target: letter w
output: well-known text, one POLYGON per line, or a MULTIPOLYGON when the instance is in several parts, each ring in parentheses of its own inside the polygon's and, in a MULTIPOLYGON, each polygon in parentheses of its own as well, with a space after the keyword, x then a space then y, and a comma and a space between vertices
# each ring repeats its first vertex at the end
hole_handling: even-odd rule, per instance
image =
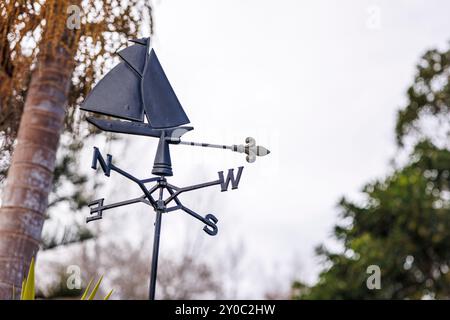
POLYGON ((107 154, 107 159, 106 163, 105 161, 97 147, 94 147, 94 151, 93 156, 91 168, 95 170, 97 169, 97 161, 99 162, 102 169, 105 175, 109 177, 112 164, 112 156, 109 154, 107 154))
POLYGON ((224 179, 224 176, 223 171, 218 172, 220 182, 221 186, 221 191, 223 192, 228 190, 229 183, 231 182, 232 188, 233 189, 237 189, 241 176, 244 166, 243 168, 242 166, 238 168, 238 172, 236 178, 234 176, 234 169, 229 169, 228 172, 226 179, 224 179))

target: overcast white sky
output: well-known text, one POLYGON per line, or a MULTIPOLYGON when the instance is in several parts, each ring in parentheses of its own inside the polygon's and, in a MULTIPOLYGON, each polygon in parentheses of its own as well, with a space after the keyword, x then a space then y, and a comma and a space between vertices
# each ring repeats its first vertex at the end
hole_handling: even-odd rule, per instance
MULTIPOLYGON (((450 37, 450 3, 446 1, 362 1, 266 1, 256 0, 206 1, 154 0, 155 30, 153 44, 162 65, 195 129, 183 137, 187 140, 233 144, 243 143, 246 136, 254 136, 258 143, 269 148, 273 153, 248 165, 242 156, 228 151, 197 149, 185 146, 172 146, 172 157, 175 175, 170 182, 180 186, 216 179, 218 171, 245 165, 239 189, 221 193, 219 187, 184 195, 183 199, 193 210, 202 214, 213 213, 219 218, 219 235, 211 238, 203 232, 201 224, 183 213, 170 213, 163 220, 161 251, 176 253, 183 249, 182 242, 189 238, 202 245, 201 257, 222 257, 228 244, 243 243, 245 261, 239 297, 261 297, 264 290, 272 285, 264 275, 271 275, 277 270, 282 272, 277 281, 287 280, 294 257, 300 265, 299 274, 305 281, 314 282, 321 267, 314 255, 314 247, 329 239, 333 225, 338 221, 336 202, 344 195, 356 198, 361 187, 371 180, 385 175, 389 169, 389 160, 395 155, 394 128, 396 110, 405 103, 405 90, 412 81, 417 60, 428 48, 445 47, 450 37)), ((156 146, 155 141, 134 137, 128 140, 128 150, 139 157, 120 157, 120 149, 113 151, 116 164, 144 176, 150 173, 156 146)), ((153 215, 143 208, 141 213, 127 215, 130 227, 123 229, 126 237, 145 232, 150 238, 153 215)), ((108 201, 123 199, 132 186, 127 187, 123 184, 108 201)))

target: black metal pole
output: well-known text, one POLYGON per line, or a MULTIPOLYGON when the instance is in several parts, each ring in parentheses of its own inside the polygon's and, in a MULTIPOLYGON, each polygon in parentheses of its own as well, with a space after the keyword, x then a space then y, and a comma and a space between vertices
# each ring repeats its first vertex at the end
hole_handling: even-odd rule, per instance
POLYGON ((159 249, 160 236, 161 226, 162 212, 158 210, 156 213, 155 227, 154 234, 153 248, 150 279, 149 294, 149 300, 155 300, 155 294, 157 274, 158 261, 159 249))
POLYGON ((156 209, 156 215, 154 233, 153 247, 152 258, 150 279, 149 292, 149 300, 155 300, 155 296, 157 273, 158 262, 159 250, 160 236, 161 226, 162 214, 164 210, 164 203, 162 200, 164 187, 160 187, 159 199, 157 203, 160 207, 156 209))

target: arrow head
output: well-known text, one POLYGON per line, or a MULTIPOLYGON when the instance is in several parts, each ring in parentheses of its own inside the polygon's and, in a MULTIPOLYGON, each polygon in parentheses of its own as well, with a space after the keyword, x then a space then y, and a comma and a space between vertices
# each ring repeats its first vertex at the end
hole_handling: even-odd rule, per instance
POLYGON ((270 152, 269 150, 262 146, 257 146, 256 148, 256 152, 258 156, 264 156, 269 154, 270 152))
POLYGON ((246 143, 244 147, 244 151, 247 155, 246 159, 248 163, 252 163, 256 161, 256 156, 264 156, 270 153, 270 151, 264 147, 262 146, 256 146, 256 141, 255 139, 251 137, 247 137, 245 141, 246 143))

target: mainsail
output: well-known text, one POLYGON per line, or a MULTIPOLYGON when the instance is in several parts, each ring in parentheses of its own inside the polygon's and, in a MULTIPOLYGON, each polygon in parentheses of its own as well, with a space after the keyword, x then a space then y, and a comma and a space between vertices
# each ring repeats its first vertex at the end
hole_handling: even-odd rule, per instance
POLYGON ((102 79, 98 83, 84 101, 81 107, 82 110, 89 111, 106 115, 134 121, 143 121, 143 109, 140 88, 140 79, 129 66, 122 61, 116 66, 102 79))
POLYGON ((141 89, 144 107, 145 112, 150 123, 155 128, 162 128, 179 126, 190 122, 181 105, 165 74, 153 49, 152 49, 146 64, 141 85, 141 89))
POLYGON ((144 112, 151 127, 158 129, 171 128, 186 124, 190 122, 166 76, 153 49, 148 53, 150 41, 149 37, 142 39, 132 40, 135 44, 126 48, 118 53, 122 61, 107 74, 94 88, 82 104, 81 109, 93 112, 133 121, 143 122, 144 112))

